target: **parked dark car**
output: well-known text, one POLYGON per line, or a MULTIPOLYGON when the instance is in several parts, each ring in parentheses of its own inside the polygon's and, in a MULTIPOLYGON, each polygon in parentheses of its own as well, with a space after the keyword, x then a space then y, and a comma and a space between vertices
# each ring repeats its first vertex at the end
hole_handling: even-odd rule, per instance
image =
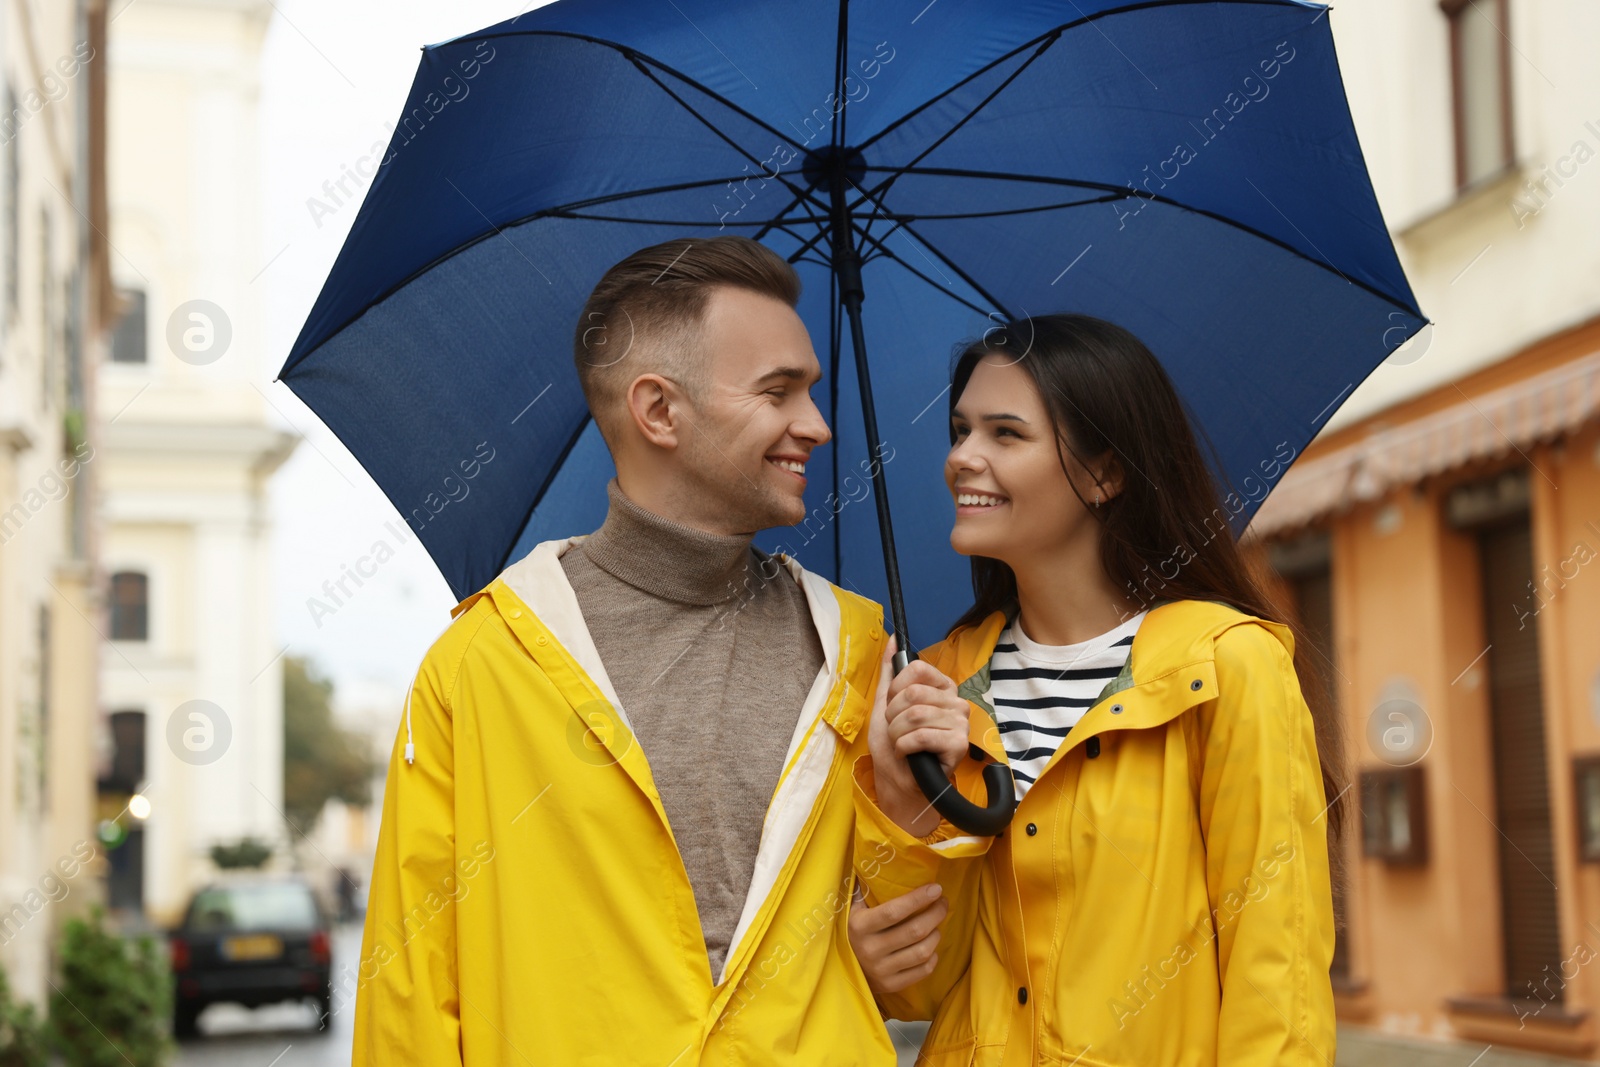
POLYGON ((331 919, 311 885, 299 877, 255 874, 220 879, 195 892, 180 926, 171 931, 169 941, 174 982, 173 1035, 194 1036, 198 1014, 211 1003, 230 1002, 250 1007, 290 1000, 315 999, 321 1027, 325 1031, 331 1024, 331 919))

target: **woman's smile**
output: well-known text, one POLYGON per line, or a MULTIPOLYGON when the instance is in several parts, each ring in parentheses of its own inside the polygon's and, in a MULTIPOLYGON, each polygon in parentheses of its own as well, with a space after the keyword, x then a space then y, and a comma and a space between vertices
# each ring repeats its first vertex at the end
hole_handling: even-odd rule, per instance
POLYGON ((1009 502, 1006 498, 995 494, 971 491, 958 490, 956 494, 956 511, 957 517, 990 513, 994 512, 1006 506, 1009 502))

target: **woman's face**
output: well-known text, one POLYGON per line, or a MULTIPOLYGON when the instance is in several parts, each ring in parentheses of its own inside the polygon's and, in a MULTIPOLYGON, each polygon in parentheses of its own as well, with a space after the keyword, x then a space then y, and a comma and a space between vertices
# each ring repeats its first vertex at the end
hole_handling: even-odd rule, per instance
POLYGON ((945 465, 945 480, 958 506, 950 543, 958 553, 999 559, 1015 568, 1043 555, 1053 554, 1099 525, 1077 496, 1062 466, 1062 454, 1084 500, 1092 504, 1097 490, 1105 501, 1108 487, 1096 487, 1093 477, 1064 448, 1059 455, 1044 403, 1033 379, 1010 355, 991 353, 980 358, 951 415, 955 439, 945 465))

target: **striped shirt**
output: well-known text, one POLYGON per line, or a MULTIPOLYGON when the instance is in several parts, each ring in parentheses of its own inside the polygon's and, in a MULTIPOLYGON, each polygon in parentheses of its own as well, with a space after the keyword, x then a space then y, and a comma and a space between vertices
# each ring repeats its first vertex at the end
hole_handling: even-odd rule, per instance
POLYGON ((1110 631, 1078 643, 1054 646, 1037 643, 1027 636, 1015 618, 1002 633, 991 657, 990 695, 1013 774, 1019 801, 1044 769, 1073 725, 1095 704, 1102 689, 1119 674, 1128 659, 1136 631, 1147 612, 1139 612, 1110 631))

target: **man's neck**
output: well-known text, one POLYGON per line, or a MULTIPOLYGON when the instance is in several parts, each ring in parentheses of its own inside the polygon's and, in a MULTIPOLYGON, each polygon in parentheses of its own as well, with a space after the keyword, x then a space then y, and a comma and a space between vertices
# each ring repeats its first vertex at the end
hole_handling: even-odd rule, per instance
POLYGON ((592 563, 624 582, 652 595, 685 604, 712 605, 737 597, 755 577, 755 561, 751 548, 752 534, 714 534, 657 513, 628 497, 615 477, 607 483, 609 510, 602 526, 579 544, 592 563))

